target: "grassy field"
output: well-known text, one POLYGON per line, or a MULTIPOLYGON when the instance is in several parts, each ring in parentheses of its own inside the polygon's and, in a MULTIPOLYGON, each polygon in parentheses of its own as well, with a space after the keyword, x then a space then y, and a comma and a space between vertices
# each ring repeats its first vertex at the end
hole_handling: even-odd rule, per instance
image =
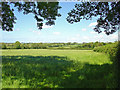
POLYGON ((115 87, 116 84, 114 80, 114 76, 112 64, 108 56, 102 53, 93 52, 92 50, 58 50, 38 49, 25 49, 15 50, 9 49, 11 50, 2 50, 2 88, 101 88, 108 88, 115 87))

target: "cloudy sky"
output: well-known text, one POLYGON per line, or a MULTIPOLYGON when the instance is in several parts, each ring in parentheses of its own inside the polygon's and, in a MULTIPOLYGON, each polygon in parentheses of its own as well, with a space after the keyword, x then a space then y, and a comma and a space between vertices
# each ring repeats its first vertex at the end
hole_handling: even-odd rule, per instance
POLYGON ((97 18, 93 18, 92 20, 81 20, 81 22, 77 23, 71 24, 66 21, 67 14, 70 10, 74 8, 75 2, 61 2, 59 5, 63 7, 58 11, 60 12, 62 16, 57 18, 57 19, 54 26, 46 26, 44 23, 42 30, 38 30, 36 22, 37 23, 32 14, 26 15, 22 15, 24 14, 17 12, 15 9, 15 14, 17 18, 16 24, 14 26, 14 31, 10 32, 2 31, 2 30, 0 31, 1 37, 0 42, 12 42, 14 43, 15 41, 26 42, 81 42, 79 43, 86 42, 93 42, 97 41, 104 42, 112 42, 118 40, 118 34, 117 32, 111 35, 107 36, 104 32, 100 34, 99 34, 96 32, 94 32, 93 28, 97 23, 97 18))

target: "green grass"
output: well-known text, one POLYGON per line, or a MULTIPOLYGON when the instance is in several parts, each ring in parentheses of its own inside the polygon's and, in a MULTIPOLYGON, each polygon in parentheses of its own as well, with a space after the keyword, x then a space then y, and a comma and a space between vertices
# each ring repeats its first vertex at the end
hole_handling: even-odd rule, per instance
POLYGON ((98 88, 102 87, 103 88, 116 87, 116 83, 114 80, 114 74, 112 70, 113 70, 112 63, 107 55, 100 53, 93 52, 92 50, 57 50, 37 49, 28 49, 22 50, 24 49, 19 50, 15 50, 9 49, 11 50, 2 50, 2 88, 87 88, 98 88))

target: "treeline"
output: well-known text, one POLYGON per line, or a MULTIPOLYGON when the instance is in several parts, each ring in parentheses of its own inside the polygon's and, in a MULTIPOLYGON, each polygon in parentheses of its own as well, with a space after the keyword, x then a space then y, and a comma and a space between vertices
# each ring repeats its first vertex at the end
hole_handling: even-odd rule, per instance
POLYGON ((97 42, 84 43, 82 43, 82 44, 75 47, 75 48, 80 49, 93 49, 95 47, 102 46, 107 44, 111 44, 111 42, 108 43, 100 42, 97 41, 97 42))
POLYGON ((99 46, 103 46, 108 44, 112 44, 112 42, 104 43, 105 42, 100 42, 96 41, 98 42, 94 42, 84 43, 86 42, 80 43, 75 42, 73 43, 70 42, 66 43, 21 43, 18 41, 14 42, 16 43, 1 43, 1 44, 0 48, 5 49, 78 49, 83 50, 83 49, 87 50, 92 49, 99 46))
POLYGON ((106 42, 108 43, 100 42, 96 41, 98 42, 94 42, 84 43, 86 42, 80 43, 75 43, 71 45, 68 45, 63 47, 57 48, 60 49, 72 49, 85 50, 91 50, 95 48, 95 47, 107 45, 112 44, 112 42, 106 42))
POLYGON ((71 43, 21 43, 18 41, 14 42, 16 43, 1 43, 0 46, 1 44, 0 48, 5 49, 45 49, 55 47, 60 47, 65 45, 69 45, 71 43))

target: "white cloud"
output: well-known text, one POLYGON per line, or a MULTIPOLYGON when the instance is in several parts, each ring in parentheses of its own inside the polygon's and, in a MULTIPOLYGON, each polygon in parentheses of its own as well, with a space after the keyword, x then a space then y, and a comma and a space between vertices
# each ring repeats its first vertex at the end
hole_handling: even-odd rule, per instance
POLYGON ((86 31, 88 29, 83 28, 82 31, 86 31))
POLYGON ((68 37, 67 40, 67 42, 80 42, 80 38, 76 37, 68 37))
POLYGON ((99 35, 97 35, 93 37, 97 39, 101 39, 105 36, 101 35, 97 34, 99 35))
POLYGON ((54 35, 60 35, 60 32, 53 32, 54 35))
POLYGON ((117 34, 113 34, 109 37, 112 39, 118 40, 116 39, 118 39, 118 35, 117 34))
POLYGON ((92 40, 104 42, 112 42, 118 40, 118 35, 116 34, 109 35, 109 36, 103 33, 99 34, 97 34, 92 37, 92 40))
POLYGON ((77 40, 77 38, 73 37, 72 36, 71 40, 77 40))
POLYGON ((40 35, 41 34, 40 30, 34 30, 33 33, 40 35))
POLYGON ((97 25, 97 22, 92 22, 94 23, 90 23, 89 26, 90 27, 97 25))
POLYGON ((98 32, 93 31, 89 32, 92 34, 96 34, 98 32))
POLYGON ((45 28, 52 28, 54 26, 51 26, 43 24, 42 28, 44 29, 45 28))
POLYGON ((80 34, 76 34, 76 37, 80 37, 80 34))
POLYGON ((90 38, 87 36, 83 36, 83 39, 88 40, 90 38))
POLYGON ((103 42, 113 42, 117 40, 118 40, 118 34, 114 34, 110 35, 109 36, 104 33, 105 32, 98 34, 97 32, 93 31, 89 32, 91 33, 95 33, 97 34, 88 35, 84 35, 84 36, 79 34, 79 33, 74 36, 73 36, 70 37, 70 35, 67 39, 67 41, 72 42, 94 42, 98 41, 103 42))
POLYGON ((104 36, 102 35, 100 35, 99 38, 104 38, 104 36))
POLYGON ((33 31, 31 27, 29 30, 29 31, 33 31))
POLYGON ((83 36, 79 35, 81 34, 77 34, 73 37, 69 37, 68 40, 68 41, 75 42, 94 42, 98 41, 103 42, 112 42, 118 40, 118 34, 114 34, 110 35, 109 36, 103 33, 98 34, 97 32, 91 31, 91 33, 97 33, 92 35, 88 36, 90 35, 86 36, 85 35, 83 36))

